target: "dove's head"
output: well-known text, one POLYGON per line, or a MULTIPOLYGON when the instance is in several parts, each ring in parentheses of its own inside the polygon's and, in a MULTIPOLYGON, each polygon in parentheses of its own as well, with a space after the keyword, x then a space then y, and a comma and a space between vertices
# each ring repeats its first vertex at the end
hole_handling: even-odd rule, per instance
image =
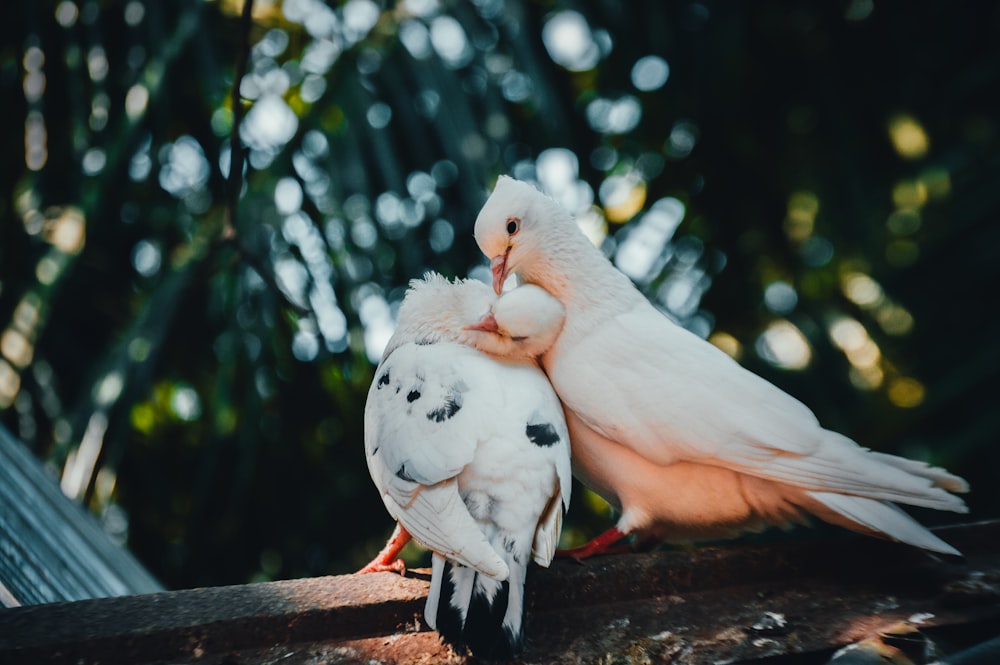
POLYGON ((531 284, 526 284, 506 292, 496 300, 489 312, 476 323, 465 328, 470 331, 477 331, 482 334, 472 339, 472 345, 484 352, 496 356, 517 359, 533 359, 539 357, 552 346, 562 329, 565 317, 565 310, 562 303, 542 288, 531 284))
POLYGON ((479 247, 490 260, 494 291, 499 295, 507 278, 511 273, 518 273, 526 282, 539 283, 547 287, 557 286, 546 280, 545 265, 551 256, 551 252, 569 248, 582 237, 568 213, 531 185, 506 176, 500 176, 494 189, 477 217, 474 234, 479 247))
POLYGON ((453 342, 467 344, 470 335, 463 328, 479 320, 488 313, 496 298, 489 286, 476 280, 460 280, 452 282, 438 273, 428 272, 423 278, 412 280, 398 311, 397 326, 389 347, 409 342, 426 343, 453 342))
POLYGON ((499 300, 489 286, 477 280, 460 280, 453 282, 436 273, 429 273, 419 280, 412 280, 399 310, 397 328, 384 353, 383 358, 399 345, 409 342, 426 343, 452 342, 467 345, 493 356, 514 360, 534 359, 550 346, 561 329, 563 317, 562 305, 540 288, 534 287, 497 310, 497 306, 514 291, 499 300))

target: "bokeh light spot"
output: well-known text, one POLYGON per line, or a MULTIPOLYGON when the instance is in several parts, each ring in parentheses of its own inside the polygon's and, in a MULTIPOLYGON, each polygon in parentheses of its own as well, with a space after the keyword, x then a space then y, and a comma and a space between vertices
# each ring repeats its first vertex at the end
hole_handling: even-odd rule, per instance
POLYGON ((625 134, 633 130, 638 124, 642 117, 642 107, 640 103, 634 96, 627 95, 615 100, 601 98, 595 99, 586 106, 586 117, 592 129, 603 134, 625 134))
POLYGON ((170 398, 170 408, 174 415, 181 421, 190 422, 196 420, 200 417, 202 411, 201 402, 197 392, 190 385, 178 385, 173 388, 170 398))
POLYGON ((699 133, 697 126, 693 122, 686 120, 679 120, 672 128, 668 137, 665 149, 667 156, 673 159, 682 159, 688 156, 693 150, 697 142, 699 133))
POLYGON ((758 338, 755 347, 757 354, 766 361, 775 366, 783 369, 796 370, 804 369, 809 364, 812 354, 811 346, 803 333, 793 324, 786 320, 779 320, 770 324, 758 338))
POLYGON ((878 389, 884 383, 884 372, 879 364, 874 364, 862 367, 852 366, 849 371, 848 377, 852 385, 861 390, 870 391, 878 389))
POLYGON ((366 118, 370 126, 375 129, 383 129, 388 125, 392 117, 392 110, 390 106, 382 102, 378 102, 370 106, 366 114, 366 118))
POLYGON ((85 174, 89 176, 96 176, 102 172, 107 162, 107 157, 105 152, 102 148, 96 147, 92 147, 85 152, 81 162, 82 169, 85 174))
POLYGON ((157 244, 149 240, 144 239, 137 242, 132 252, 132 263, 137 273, 146 278, 153 277, 158 273, 161 266, 162 256, 161 250, 157 244))
POLYGON ((903 180, 896 183, 892 191, 892 195, 893 201, 897 208, 917 209, 924 205, 928 199, 928 192, 926 187, 920 180, 903 180))
POLYGON ((739 360, 742 356, 743 352, 743 348, 741 344, 735 337, 728 333, 720 331, 716 331, 708 337, 708 341, 734 359, 739 360))
POLYGON ((580 72, 593 69, 600 60, 600 49, 586 20, 580 13, 570 10, 564 10, 551 15, 546 22, 542 30, 542 40, 550 56, 555 63, 571 71, 580 72))
POLYGON ((25 334, 19 330, 9 327, 0 336, 0 353, 15 367, 22 369, 31 364, 34 353, 34 346, 25 334))
POLYGON ((273 94, 269 94, 262 97, 249 109, 240 128, 241 137, 253 151, 273 151, 282 147, 294 136, 298 126, 298 117, 281 97, 273 94))
POLYGON ((876 312, 876 319, 883 330, 888 334, 895 336, 899 336, 909 334, 913 329, 915 322, 912 314, 902 306, 893 304, 879 308, 876 312))
POLYGON ((95 386, 93 397, 98 406, 107 406, 114 402, 121 394, 125 384, 124 375, 119 371, 111 371, 95 386))
POLYGON ((20 391, 21 381, 20 374, 4 359, 0 357, 0 408, 8 408, 14 401, 20 391))
POLYGON ((72 27, 76 22, 79 16, 79 11, 77 5, 73 2, 69 0, 64 0, 56 6, 55 15, 56 20, 62 27, 67 28, 72 27))
POLYGON ((134 84, 128 91, 125 98, 125 108, 127 116, 132 120, 139 118, 145 111, 147 107, 149 99, 149 91, 143 84, 134 84))
POLYGON ((926 156, 930 146, 930 141, 925 129, 913 116, 906 114, 899 114, 889 119, 888 130, 892 144, 897 153, 903 158, 913 160, 926 156))
POLYGON ((26 115, 25 126, 25 165, 29 170, 38 171, 42 169, 48 160, 48 134, 43 116, 39 111, 33 110, 26 115))
POLYGON ((406 49, 415 60, 425 60, 433 54, 433 50, 430 39, 429 31, 426 26, 422 22, 415 20, 405 20, 400 25, 398 31, 398 37, 400 41, 406 49))
MULTIPOLYGON (((342 6, 344 35, 352 43, 361 40, 376 24, 380 16, 380 10, 377 4, 369 0, 349 0, 342 6)), ((307 18, 307 22, 310 18, 322 16, 322 12, 314 11, 307 18)))
POLYGON ((125 7, 124 16, 126 23, 131 26, 137 26, 143 19, 145 15, 145 7, 143 3, 138 0, 131 0, 125 7))
POLYGON ((303 191, 301 186, 297 179, 290 177, 282 177, 276 184, 274 194, 275 205, 279 213, 283 215, 290 215, 299 211, 303 202, 303 191))
POLYGON ((924 400, 926 390, 923 384, 914 378, 904 377, 899 377, 891 380, 888 387, 888 395, 890 400, 896 405, 903 408, 912 408, 920 405, 924 400))
POLYGON ((802 242, 811 236, 814 230, 815 220, 819 210, 819 199, 814 193, 807 191, 799 191, 792 194, 789 198, 784 226, 785 231, 791 241, 802 242))
POLYGON ((210 166, 200 144, 192 136, 182 136, 173 143, 164 147, 160 154, 161 161, 163 165, 159 174, 159 183, 164 190, 177 197, 182 197, 186 194, 204 187, 210 175, 210 166))
POLYGON ((447 66, 457 69, 469 63, 474 53, 469 43, 465 32, 458 20, 451 16, 445 15, 439 15, 432 20, 430 28, 430 42, 434 49, 447 66))
POLYGON ((635 63, 631 71, 631 79, 633 84, 638 90, 646 92, 657 90, 667 82, 669 75, 669 65, 661 56, 650 55, 641 58, 635 63))
POLYGON ((454 228, 450 222, 444 219, 439 219, 434 221, 431 225, 429 233, 429 244, 432 250, 437 253, 441 253, 445 252, 451 248, 453 244, 455 236, 454 228))
POLYGON ((669 197, 657 201, 634 225, 625 232, 625 236, 618 246, 614 257, 615 265, 628 276, 639 283, 646 283, 653 279, 661 270, 666 260, 665 249, 683 218, 685 213, 685 205, 676 198, 669 197))
POLYGON ((846 352, 854 349, 858 349, 866 343, 869 338, 867 332, 862 324, 856 320, 845 316, 841 316, 836 318, 829 326, 828 330, 831 339, 837 347, 846 352))
POLYGON ((827 265, 833 257, 835 252, 833 243, 829 240, 825 238, 817 236, 810 236, 800 245, 800 252, 804 263, 810 267, 821 267, 827 265))
POLYGON ((868 275, 858 272, 849 272, 842 279, 842 291, 847 298, 862 308, 871 308, 882 302, 885 296, 883 289, 875 280, 868 275))
POLYGON ((646 182, 633 176, 615 176, 606 177, 599 189, 599 195, 608 220, 617 223, 624 223, 633 217, 642 209, 646 199, 646 182))
POLYGON ((862 21, 868 18, 874 9, 874 0, 850 0, 844 10, 844 18, 850 21, 862 21))
POLYGON ((767 285, 764 291, 764 302, 766 307, 772 312, 783 315, 792 312, 798 304, 798 295, 794 287, 786 281, 775 281, 767 285))
POLYGON ((294 356, 297 360, 304 362, 310 362, 316 359, 318 355, 320 347, 318 336, 313 332, 299 329, 293 337, 291 348, 294 356))

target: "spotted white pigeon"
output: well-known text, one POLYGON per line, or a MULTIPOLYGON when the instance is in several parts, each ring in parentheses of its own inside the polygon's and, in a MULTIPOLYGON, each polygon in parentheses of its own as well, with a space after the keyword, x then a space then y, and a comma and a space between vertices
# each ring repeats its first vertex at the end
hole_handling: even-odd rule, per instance
POLYGON ((535 359, 556 338, 562 323, 562 306, 541 289, 498 300, 487 285, 473 280, 453 283, 431 273, 422 280, 413 280, 400 308, 397 330, 390 340, 369 391, 365 413, 365 450, 370 473, 391 516, 421 545, 433 551, 431 586, 425 609, 426 622, 448 642, 481 658, 511 658, 523 645, 523 588, 529 560, 548 566, 554 554, 571 488, 570 448, 561 405, 535 359))
POLYGON ((572 553, 580 557, 600 553, 629 533, 673 543, 734 536, 744 531, 804 522, 808 514, 850 529, 942 553, 959 553, 898 508, 895 503, 966 513, 964 501, 948 492, 966 492, 965 480, 921 462, 867 450, 843 435, 823 428, 806 405, 741 366, 721 350, 666 318, 593 246, 567 212, 529 184, 502 176, 476 219, 475 238, 491 263, 494 290, 499 294, 508 276, 515 273, 521 283, 541 285, 564 304, 566 321, 558 339, 541 362, 565 408, 572 443, 574 474, 621 512, 615 527, 572 553))

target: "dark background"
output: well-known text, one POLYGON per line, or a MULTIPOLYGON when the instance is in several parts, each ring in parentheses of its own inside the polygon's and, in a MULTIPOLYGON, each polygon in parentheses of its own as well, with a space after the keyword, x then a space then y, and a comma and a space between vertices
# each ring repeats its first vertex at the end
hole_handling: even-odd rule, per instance
MULTIPOLYGON (((970 479, 972 519, 998 516, 1000 320, 993 291, 998 281, 1000 11, 992 3, 888 2, 460 2, 384 4, 258 1, 248 38, 240 26, 240 2, 49 1, 9 3, 1 30, 0 170, 0 419, 170 588, 352 571, 375 552, 392 526, 366 472, 362 450, 362 411, 379 337, 408 280, 428 269, 463 277, 485 265, 470 235, 475 215, 496 175, 546 176, 539 155, 578 159, 571 184, 593 194, 606 251, 614 257, 656 201, 669 196, 683 204, 684 219, 669 240, 645 247, 656 260, 639 285, 675 319, 737 352, 741 362, 796 395, 816 411, 822 422, 869 447, 930 460, 970 479), (237 213, 230 217, 226 194, 235 66, 249 45, 242 130, 251 150, 237 213), (582 18, 588 28, 559 38, 579 57, 555 62, 542 28, 582 18), (638 90, 632 66, 652 54, 670 65, 666 83, 638 90), (610 196, 624 182, 634 217, 610 196), (803 367, 784 367, 796 347, 803 367)), ((578 544, 610 523, 602 502, 578 490, 563 544, 578 544)), ((920 512, 928 524, 962 518, 920 512)))

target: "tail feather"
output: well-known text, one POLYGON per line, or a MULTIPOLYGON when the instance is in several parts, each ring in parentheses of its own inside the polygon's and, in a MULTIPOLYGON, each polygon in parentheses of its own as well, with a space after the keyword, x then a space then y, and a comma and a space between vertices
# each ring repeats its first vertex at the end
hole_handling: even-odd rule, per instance
POLYGON ((534 535, 531 553, 534 561, 544 568, 549 566, 557 548, 562 525, 563 507, 559 492, 555 492, 543 512, 534 535))
POLYGON ((938 553, 961 556, 959 551, 936 536, 899 508, 890 502, 827 492, 806 492, 808 496, 815 500, 828 510, 812 510, 827 521, 864 533, 876 535, 938 553))
POLYGON ((905 471, 916 476, 931 480, 934 486, 956 493, 966 493, 970 490, 966 480, 939 467, 932 466, 928 463, 880 452, 870 452, 869 454, 881 462, 905 471))
POLYGON ((428 625, 438 631, 444 640, 460 651, 466 648, 477 658, 492 660, 511 659, 521 651, 524 639, 523 626, 524 611, 523 590, 525 567, 512 561, 508 562, 512 574, 501 582, 435 554, 433 558, 431 587, 425 608, 425 618, 428 625))
POLYGON ((963 479, 944 470, 921 462, 883 453, 873 452, 860 447, 850 439, 834 431, 826 431, 823 454, 799 456, 791 455, 779 455, 769 459, 767 465, 741 470, 749 474, 803 488, 808 491, 846 494, 878 501, 885 501, 960 513, 969 512, 965 502, 951 492, 968 492, 968 484, 963 479))

